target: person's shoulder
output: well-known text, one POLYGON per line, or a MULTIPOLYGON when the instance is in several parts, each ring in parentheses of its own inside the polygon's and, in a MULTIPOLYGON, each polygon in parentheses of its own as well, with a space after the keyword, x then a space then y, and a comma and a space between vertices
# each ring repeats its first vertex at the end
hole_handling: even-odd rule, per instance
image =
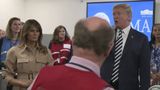
POLYGON ((42 76, 47 77, 49 73, 51 75, 56 75, 56 73, 63 70, 63 69, 60 68, 64 65, 60 65, 54 66, 48 65, 44 67, 40 70, 39 75, 42 76))
POLYGON ((53 65, 48 65, 44 67, 40 70, 44 72, 49 72, 54 70, 55 68, 56 70, 61 68, 62 66, 63 68, 63 65, 51 66, 53 65))
POLYGON ((144 33, 140 32, 137 30, 132 28, 131 30, 138 35, 144 35, 144 33))
POLYGON ((9 39, 5 36, 6 37, 2 37, 0 38, 1 42, 3 40, 11 40, 9 39))
POLYGON ((71 39, 68 38, 64 40, 64 43, 72 43, 71 39))
POLYGON ((19 52, 23 50, 25 48, 20 47, 20 45, 15 45, 17 46, 12 46, 9 50, 8 52, 19 52))
POLYGON ((20 48, 17 46, 13 46, 8 50, 11 51, 16 51, 20 48))
POLYGON ((7 54, 9 55, 14 54, 14 55, 18 53, 16 52, 19 52, 17 47, 16 46, 12 46, 8 51, 7 54))
POLYGON ((55 66, 48 65, 44 67, 40 70, 45 70, 43 71, 53 69, 55 66))
POLYGON ((48 74, 45 72, 51 72, 54 68, 54 66, 48 66, 48 65, 44 67, 40 70, 40 75, 44 74, 48 74))
POLYGON ((142 38, 146 38, 147 40, 147 37, 144 33, 140 32, 139 31, 135 29, 130 29, 133 31, 134 35, 135 35, 142 38))

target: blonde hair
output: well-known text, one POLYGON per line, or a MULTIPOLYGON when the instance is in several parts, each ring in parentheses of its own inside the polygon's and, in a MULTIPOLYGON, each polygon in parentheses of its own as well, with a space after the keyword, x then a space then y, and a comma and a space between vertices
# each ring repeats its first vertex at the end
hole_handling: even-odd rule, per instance
POLYGON ((121 8, 125 10, 126 12, 130 17, 130 21, 131 21, 132 15, 132 11, 131 7, 127 4, 118 4, 114 6, 113 9, 121 8))
MULTIPOLYGON (((20 18, 14 17, 12 17, 8 22, 6 30, 6 37, 10 39, 14 38, 13 37, 13 33, 11 27, 14 21, 16 20, 20 21, 20 18)), ((18 34, 18 39, 20 39, 21 30, 18 34)))

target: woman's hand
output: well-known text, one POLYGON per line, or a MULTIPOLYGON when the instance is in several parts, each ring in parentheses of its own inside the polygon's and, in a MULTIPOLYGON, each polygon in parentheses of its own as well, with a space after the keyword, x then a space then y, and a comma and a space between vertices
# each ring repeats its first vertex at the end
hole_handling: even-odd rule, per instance
POLYGON ((20 82, 22 87, 27 88, 31 85, 32 81, 33 80, 21 80, 20 82))

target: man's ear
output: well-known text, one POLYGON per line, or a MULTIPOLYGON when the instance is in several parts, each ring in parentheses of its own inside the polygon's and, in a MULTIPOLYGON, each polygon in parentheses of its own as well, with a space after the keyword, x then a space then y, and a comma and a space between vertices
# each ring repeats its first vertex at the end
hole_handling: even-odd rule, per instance
POLYGON ((131 23, 132 17, 132 15, 130 13, 128 16, 128 19, 131 23))
POLYGON ((113 47, 114 43, 112 42, 110 42, 108 46, 108 50, 106 51, 105 56, 107 56, 107 58, 110 53, 113 47))

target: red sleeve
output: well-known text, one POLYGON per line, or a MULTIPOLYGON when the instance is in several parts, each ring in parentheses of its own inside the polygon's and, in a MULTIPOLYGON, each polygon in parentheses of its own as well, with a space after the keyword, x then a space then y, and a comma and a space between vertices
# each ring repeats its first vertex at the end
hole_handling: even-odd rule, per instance
POLYGON ((44 78, 46 77, 43 77, 45 73, 45 70, 47 69, 44 69, 48 67, 47 66, 41 69, 38 75, 34 80, 33 82, 33 86, 31 86, 31 90, 46 90, 42 88, 44 87, 42 86, 44 82, 44 78))

